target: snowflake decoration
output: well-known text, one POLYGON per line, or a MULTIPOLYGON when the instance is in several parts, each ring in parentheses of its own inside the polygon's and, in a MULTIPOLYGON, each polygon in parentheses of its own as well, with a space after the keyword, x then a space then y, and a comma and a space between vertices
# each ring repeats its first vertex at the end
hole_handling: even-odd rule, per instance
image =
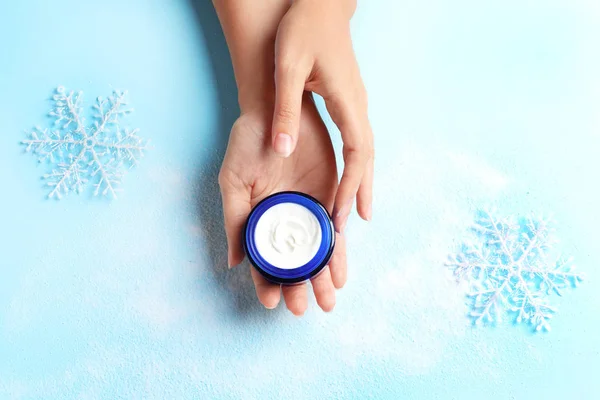
POLYGON ((565 289, 576 286, 583 280, 583 276, 575 272, 572 258, 552 257, 550 251, 557 242, 547 219, 531 217, 517 223, 510 218, 497 219, 492 212, 485 211, 480 213, 473 227, 473 241, 464 243, 459 253, 451 256, 446 265, 453 269, 456 280, 467 282, 471 309, 470 315, 476 324, 500 322, 504 313, 513 314, 517 323, 525 322, 533 326, 536 331, 550 330, 549 321, 557 310, 549 302, 549 295, 553 292, 561 296, 565 289))
POLYGON ((50 190, 48 197, 59 199, 70 192, 81 193, 86 184, 91 181, 95 188, 94 195, 111 196, 115 199, 126 168, 135 166, 147 148, 147 142, 138 136, 138 129, 121 129, 120 118, 132 113, 133 109, 127 108, 126 91, 115 91, 107 98, 98 97, 93 108, 94 124, 86 128, 82 110, 83 92, 66 91, 64 87, 59 87, 52 99, 53 107, 48 116, 54 119, 55 129, 34 128, 28 135, 28 139, 22 142, 26 147, 26 151, 34 153, 40 162, 50 162, 55 168, 49 173, 42 176, 50 190))

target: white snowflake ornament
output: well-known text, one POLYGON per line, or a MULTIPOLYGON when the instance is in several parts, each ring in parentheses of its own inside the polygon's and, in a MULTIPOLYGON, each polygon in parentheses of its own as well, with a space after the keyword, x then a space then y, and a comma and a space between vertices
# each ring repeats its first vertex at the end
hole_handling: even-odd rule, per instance
POLYGON ((551 257, 551 250, 556 242, 553 235, 554 231, 546 219, 530 217, 519 223, 509 218, 499 219, 495 217, 493 212, 485 211, 480 213, 472 230, 472 240, 463 244, 459 253, 451 256, 447 264, 454 272, 456 279, 467 283, 471 309, 470 315, 476 324, 500 322, 504 314, 514 315, 516 323, 524 322, 533 326, 536 331, 550 330, 549 321, 557 310, 549 302, 550 293, 561 295, 565 289, 577 286, 583 279, 583 275, 575 272, 572 258, 551 257))
POLYGON ((98 97, 93 107, 95 120, 91 126, 86 126, 82 110, 83 92, 66 91, 61 85, 53 97, 53 107, 49 114, 54 120, 54 128, 43 129, 38 126, 28 133, 29 138, 22 142, 26 147, 26 151, 34 153, 40 162, 50 162, 54 167, 50 173, 42 176, 51 190, 47 196, 58 199, 71 192, 81 193, 89 181, 93 183, 95 195, 111 196, 116 199, 125 169, 135 166, 147 148, 147 142, 138 136, 138 129, 123 129, 120 124, 120 119, 134 111, 127 108, 126 91, 115 91, 107 98, 98 97))

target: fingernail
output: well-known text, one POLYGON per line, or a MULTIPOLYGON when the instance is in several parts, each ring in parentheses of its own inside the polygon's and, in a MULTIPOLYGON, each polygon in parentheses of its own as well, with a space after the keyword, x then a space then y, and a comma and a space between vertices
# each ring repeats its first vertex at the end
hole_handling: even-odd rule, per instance
POLYGON ((366 219, 367 221, 371 221, 372 219, 372 207, 373 206, 369 205, 367 210, 366 213, 366 219))
POLYGON ((284 158, 288 158, 292 151, 292 146, 293 142, 292 137, 288 134, 283 133, 279 133, 276 137, 274 143, 274 149, 277 154, 284 158))
POLYGON ((337 232, 341 234, 344 232, 348 217, 349 216, 351 207, 353 202, 351 200, 337 212, 335 219, 338 221, 342 220, 342 222, 338 222, 337 226, 338 226, 337 232))
POLYGON ((347 219, 345 219, 340 225, 338 233, 343 234, 345 230, 347 221, 347 219))
POLYGON ((274 304, 276 305, 270 307, 265 305, 264 306, 265 308, 269 310, 273 310, 273 309, 277 308, 277 304, 274 304))
POLYGON ((339 234, 343 234, 347 223, 347 216, 340 221, 339 217, 337 220, 338 222, 334 224, 335 226, 335 231, 339 234))
POLYGON ((231 259, 232 259, 231 253, 229 251, 228 253, 228 260, 227 258, 228 269, 231 269, 233 267, 231 259))
POLYGON ((336 215, 336 218, 338 218, 341 216, 348 215, 352 204, 352 200, 351 200, 345 204, 342 208, 340 208, 336 215))

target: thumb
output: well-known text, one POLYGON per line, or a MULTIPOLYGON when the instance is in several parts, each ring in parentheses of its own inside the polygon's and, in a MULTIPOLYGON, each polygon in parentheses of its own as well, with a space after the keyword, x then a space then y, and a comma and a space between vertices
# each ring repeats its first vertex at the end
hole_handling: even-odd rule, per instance
POLYGON ((291 68, 276 66, 275 74, 276 96, 274 113, 272 131, 272 142, 275 153, 284 158, 288 157, 294 150, 298 140, 300 119, 302 100, 306 78, 302 73, 295 68, 291 68))
POLYGON ((228 245, 228 266, 231 268, 241 263, 244 258, 244 254, 242 242, 242 237, 245 221, 251 210, 250 197, 249 193, 241 192, 226 183, 221 185, 221 193, 223 205, 224 222, 228 245))

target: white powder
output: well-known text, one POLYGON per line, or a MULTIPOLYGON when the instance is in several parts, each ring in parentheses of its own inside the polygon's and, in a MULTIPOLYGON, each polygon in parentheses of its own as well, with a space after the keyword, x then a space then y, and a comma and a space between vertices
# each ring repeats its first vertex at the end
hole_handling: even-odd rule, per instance
POLYGON ((254 237, 257 250, 267 262, 281 269, 293 269, 298 268, 306 264, 316 255, 322 240, 322 232, 316 216, 308 209, 298 204, 292 203, 281 203, 267 209, 257 222, 254 237))

